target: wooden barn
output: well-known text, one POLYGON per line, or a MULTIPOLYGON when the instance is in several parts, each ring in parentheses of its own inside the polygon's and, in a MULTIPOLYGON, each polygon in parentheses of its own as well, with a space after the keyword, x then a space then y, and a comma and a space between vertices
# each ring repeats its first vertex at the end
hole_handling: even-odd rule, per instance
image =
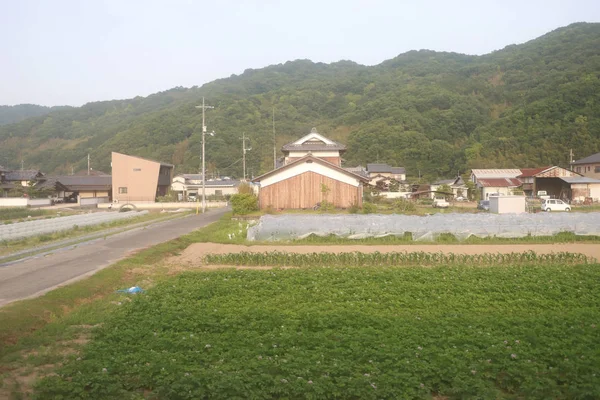
POLYGON ((261 210, 270 207, 277 209, 309 209, 322 202, 327 201, 337 208, 347 208, 353 205, 362 206, 363 185, 368 183, 368 178, 345 169, 340 166, 341 162, 340 153, 345 150, 345 146, 324 137, 313 128, 311 133, 292 143, 285 145, 282 149, 285 155, 284 165, 261 176, 257 177, 252 181, 259 184, 259 203, 261 210))

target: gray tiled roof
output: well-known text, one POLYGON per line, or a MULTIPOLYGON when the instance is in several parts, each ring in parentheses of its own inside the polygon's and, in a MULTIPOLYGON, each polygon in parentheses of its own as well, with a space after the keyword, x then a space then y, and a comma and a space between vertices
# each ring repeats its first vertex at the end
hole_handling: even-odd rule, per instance
POLYGON ((344 169, 348 171, 368 178, 368 173, 364 167, 360 166, 356 167, 345 167, 344 169))
POLYGON ((38 170, 14 170, 5 172, 4 181, 30 181, 34 180, 39 176, 44 175, 38 170))
POLYGON ((112 178, 110 175, 100 176, 78 176, 72 175, 70 176, 62 176, 56 177, 56 180, 66 187, 70 189, 75 191, 88 189, 89 190, 106 190, 112 187, 112 178))
POLYGON ((346 150, 346 146, 337 142, 333 144, 317 143, 307 143, 299 144, 289 143, 283 146, 281 150, 285 151, 341 151, 346 150))
POLYGON ((383 163, 369 163, 371 164, 367 164, 367 171, 370 173, 384 173, 401 174, 405 174, 406 172, 404 167, 391 167, 390 165, 383 163))
POLYGON ((570 164, 575 165, 576 165, 592 163, 600 163, 600 153, 596 153, 596 154, 591 155, 582 159, 574 161, 574 162, 570 164))

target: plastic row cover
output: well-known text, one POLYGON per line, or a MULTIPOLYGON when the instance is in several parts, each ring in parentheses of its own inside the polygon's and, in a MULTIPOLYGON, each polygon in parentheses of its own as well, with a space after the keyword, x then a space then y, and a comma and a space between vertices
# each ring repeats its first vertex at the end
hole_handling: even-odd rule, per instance
POLYGON ((365 215, 266 215, 261 218, 258 224, 250 228, 247 233, 248 240, 271 241, 301 239, 313 234, 319 236, 335 235, 352 239, 393 235, 402 236, 406 233, 411 233, 414 240, 432 240, 441 234, 453 234, 458 240, 464 240, 471 236, 486 237, 518 238, 528 236, 549 236, 562 232, 571 232, 577 235, 600 235, 600 213, 564 213, 510 214, 491 214, 487 213, 467 214, 460 213, 436 214, 428 216, 390 215, 371 214, 365 215))

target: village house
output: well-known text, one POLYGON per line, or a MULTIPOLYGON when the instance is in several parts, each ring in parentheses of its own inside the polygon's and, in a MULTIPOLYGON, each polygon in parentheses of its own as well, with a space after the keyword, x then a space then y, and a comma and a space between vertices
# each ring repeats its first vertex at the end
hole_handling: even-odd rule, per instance
POLYGON ((112 169, 112 198, 114 202, 127 202, 131 201, 140 202, 155 202, 157 196, 165 196, 171 185, 174 165, 155 161, 139 157, 112 152, 112 159, 111 163, 112 169))
POLYGON ((341 154, 347 149, 344 145, 327 138, 319 133, 314 127, 309 134, 297 140, 282 147, 284 155, 284 165, 258 177, 251 181, 259 185, 259 205, 262 210, 271 207, 275 209, 303 209, 312 208, 325 201, 339 208, 346 208, 353 205, 362 206, 363 187, 368 181, 368 177, 352 172, 341 167, 341 154))
POLYGON ((600 153, 594 154, 579 160, 577 160, 571 163, 571 170, 586 177, 591 178, 600 179, 600 153))
MULTIPOLYGON (((202 192, 202 174, 180 174, 174 177, 171 187, 171 190, 179 195, 180 199, 187 199, 191 196, 200 196, 202 192)), ((222 197, 236 194, 240 181, 227 178, 212 178, 205 181, 205 192, 206 196, 222 197)))
POLYGON ((430 185, 431 195, 430 195, 432 199, 435 198, 435 192, 438 191, 441 186, 446 185, 450 187, 455 198, 460 196, 467 197, 468 188, 463 180, 461 176, 457 176, 457 177, 453 179, 439 180, 435 182, 430 185))

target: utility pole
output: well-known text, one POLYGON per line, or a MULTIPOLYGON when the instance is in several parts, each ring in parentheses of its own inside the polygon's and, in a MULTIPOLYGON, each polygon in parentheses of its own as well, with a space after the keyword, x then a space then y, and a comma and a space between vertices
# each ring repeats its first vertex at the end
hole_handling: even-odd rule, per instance
POLYGON ((89 177, 90 173, 90 155, 88 152, 87 159, 87 174, 89 177))
POLYGON ((246 143, 246 139, 250 139, 245 136, 245 134, 244 132, 242 138, 243 163, 243 180, 246 181, 246 151, 249 151, 253 149, 251 148, 246 148, 245 141, 246 143))
POLYGON ((278 168, 277 167, 276 152, 276 145, 275 126, 275 109, 273 106, 272 118, 272 122, 273 140, 273 149, 274 165, 274 169, 278 168))
POLYGON ((574 150, 570 149, 569 157, 570 159, 570 163, 571 165, 574 161, 573 157, 574 157, 573 151, 574 150))
MULTIPOLYGON (((195 106, 202 109, 202 212, 204 213, 206 210, 205 180, 206 182, 205 175, 206 175, 205 170, 205 137, 206 133, 205 116, 205 110, 214 108, 215 107, 205 105, 205 100, 203 96, 202 101, 202 106, 195 106)), ((210 132, 211 136, 214 136, 214 132, 210 132)))

